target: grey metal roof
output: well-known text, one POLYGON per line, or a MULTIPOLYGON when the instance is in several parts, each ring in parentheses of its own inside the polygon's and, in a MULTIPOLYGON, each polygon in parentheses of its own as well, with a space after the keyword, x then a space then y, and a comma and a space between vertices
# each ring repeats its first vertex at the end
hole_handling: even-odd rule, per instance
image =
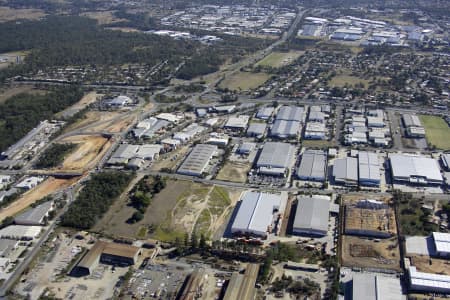
POLYGON ((392 172, 394 179, 403 179, 424 178, 429 181, 442 182, 443 180, 439 167, 438 162, 434 159, 426 157, 420 156, 414 156, 395 154, 389 155, 392 172))
POLYGON ((334 175, 336 181, 357 181, 358 179, 357 159, 353 157, 344 157, 346 158, 337 159, 335 160, 333 168, 333 177, 334 175))
POLYGON ((301 128, 300 123, 301 122, 296 121, 276 120, 273 125, 271 129, 271 135, 273 136, 277 136, 283 138, 291 136, 295 136, 299 134, 301 128))
POLYGON ((28 223, 40 224, 42 221, 44 217, 52 207, 53 203, 53 201, 48 201, 44 203, 39 205, 34 208, 28 210, 21 214, 17 216, 14 220, 16 224, 30 224, 28 223))
POLYGON ((418 116, 416 115, 407 114, 403 114, 402 117, 405 127, 422 127, 422 124, 418 116))
POLYGON ((282 197, 280 194, 264 193, 260 192, 246 191, 241 198, 242 201, 237 214, 232 225, 232 231, 237 232, 235 231, 249 232, 259 234, 264 234, 273 220, 274 209, 279 209, 282 205, 282 197))
POLYGON ((205 170, 208 165, 210 160, 216 152, 218 150, 217 146, 208 144, 197 144, 194 148, 183 162, 179 168, 177 172, 181 174, 196 175, 201 175, 205 170))
POLYGON ((380 166, 377 154, 372 152, 360 151, 358 155, 358 159, 359 177, 360 181, 380 181, 381 177, 380 170, 380 166))
POLYGON ((319 111, 312 111, 309 113, 308 120, 311 121, 321 121, 321 122, 325 120, 325 114, 319 111))
POLYGON ((257 118, 266 119, 270 117, 273 113, 274 111, 274 107, 263 107, 259 109, 256 115, 257 118))
POLYGON ((298 197, 298 203, 293 226, 295 231, 295 229, 300 230, 327 231, 328 227, 329 214, 330 206, 330 202, 329 197, 312 196, 312 197, 298 197))
POLYGON ((377 300, 401 300, 406 298, 402 294, 402 290, 399 278, 394 277, 390 277, 368 273, 353 273, 353 292, 352 299, 377 300))
POLYGON ((10 254, 13 249, 15 248, 18 243, 18 241, 9 239, 0 239, 0 257, 9 257, 10 254))
POLYGON ((264 134, 267 126, 267 124, 265 123, 251 122, 247 130, 247 134, 255 135, 259 136, 264 134))
POLYGON ((276 116, 276 120, 295 121, 301 122, 304 120, 305 116, 305 111, 303 107, 291 106, 282 106, 279 110, 276 116))
POLYGON ((450 153, 445 153, 441 155, 441 159, 444 167, 445 169, 450 170, 450 153))
POLYGON ((325 180, 327 156, 326 152, 322 150, 306 150, 302 155, 301 161, 299 166, 297 170, 297 175, 300 179, 304 179, 306 180, 310 179, 321 180, 325 180))
POLYGON ((291 163, 293 159, 293 156, 295 152, 295 148, 292 144, 277 142, 266 142, 264 145, 257 162, 257 167, 270 167, 289 168, 291 163))

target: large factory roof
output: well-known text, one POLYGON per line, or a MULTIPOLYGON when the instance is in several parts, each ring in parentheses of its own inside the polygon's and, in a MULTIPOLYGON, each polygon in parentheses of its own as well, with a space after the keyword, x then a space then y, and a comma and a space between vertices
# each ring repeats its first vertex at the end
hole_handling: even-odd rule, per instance
POLYGON ((314 179, 315 180, 325 180, 327 156, 326 152, 322 150, 306 150, 302 155, 301 161, 299 166, 297 170, 297 176, 301 179, 310 180, 314 179))
POLYGON ((276 116, 276 120, 295 121, 301 122, 304 120, 305 116, 305 111, 303 107, 289 106, 282 106, 279 110, 276 116))
POLYGON ((360 151, 358 155, 358 159, 359 177, 360 181, 364 183, 365 181, 374 182, 379 182, 381 177, 380 172, 380 166, 377 154, 372 152, 360 151))
POLYGON ((296 121, 279 120, 277 119, 272 126, 271 130, 271 134, 272 136, 276 136, 282 138, 284 138, 298 135, 301 129, 300 122, 296 121))
POLYGON ((403 114, 402 117, 405 127, 422 127, 422 124, 418 116, 416 115, 407 114, 403 114))
POLYGON ((402 288, 400 282, 398 278, 372 274, 368 273, 354 273, 353 278, 353 284, 352 299, 379 300, 385 299, 392 300, 401 300, 406 298, 402 294, 402 288))
POLYGON ((321 232, 325 234, 328 228, 329 213, 330 207, 330 198, 327 196, 313 196, 309 197, 298 197, 298 203, 293 226, 294 230, 300 230, 305 232, 309 231, 314 232, 321 232))
POLYGON ((265 235, 268 230, 268 227, 272 224, 274 211, 284 208, 285 202, 286 199, 281 194, 277 194, 247 191, 242 195, 241 200, 242 200, 237 214, 232 225, 232 232, 242 232, 251 233, 259 235, 265 235))
POLYGON ((264 145, 259 157, 257 164, 257 167, 264 167, 285 168, 289 168, 292 161, 295 151, 295 147, 292 145, 287 143, 273 142, 266 142, 264 145))
POLYGON ((445 153, 441 155, 441 160, 443 165, 446 170, 450 170, 450 153, 445 153))
POLYGON ((432 234, 434 242, 435 247, 437 252, 440 253, 450 253, 450 234, 448 233, 434 232, 432 234))
POLYGON ((20 224, 27 225, 39 225, 43 222, 44 218, 51 209, 52 209, 53 205, 53 201, 48 201, 46 202, 41 204, 22 213, 16 217, 15 216, 14 222, 17 224, 22 225, 20 224))
POLYGON ((337 159, 335 160, 333 168, 333 175, 335 179, 335 181, 348 181, 355 182, 359 179, 358 178, 357 159, 352 157, 344 157, 346 158, 337 159))
POLYGON ((188 156, 184 161, 178 170, 178 173, 182 174, 199 176, 203 173, 208 165, 210 160, 218 150, 217 146, 213 145, 205 144, 197 144, 188 156))
POLYGON ((411 285, 416 288, 420 288, 428 290, 443 290, 450 291, 450 276, 437 274, 428 273, 417 271, 416 267, 410 265, 409 270, 409 277, 411 285))
POLYGON ((409 180, 410 182, 414 182, 426 183, 429 181, 434 182, 442 182, 442 176, 440 172, 439 166, 437 161, 431 158, 420 156, 412 156, 406 155, 394 154, 390 156, 390 162, 393 176, 395 180, 409 180), (424 182, 420 179, 420 178, 424 179, 424 182))

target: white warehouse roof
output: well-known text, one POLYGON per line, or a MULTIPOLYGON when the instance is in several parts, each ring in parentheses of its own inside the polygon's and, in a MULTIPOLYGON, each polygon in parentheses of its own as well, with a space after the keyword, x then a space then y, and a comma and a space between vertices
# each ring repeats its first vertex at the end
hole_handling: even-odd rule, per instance
POLYGON ((336 182, 355 184, 358 180, 357 158, 352 157, 346 157, 344 158, 336 159, 334 163, 333 170, 333 176, 336 182))
POLYGON ((377 300, 401 300, 406 298, 402 293, 402 289, 400 281, 398 278, 372 274, 368 273, 353 273, 353 284, 352 299, 377 300))
POLYGON ((379 185, 381 178, 380 170, 380 166, 377 154, 372 152, 360 151, 358 155, 359 180, 361 185, 379 185))
POLYGON ((443 182, 443 179, 439 167, 438 162, 434 159, 421 156, 414 156, 394 154, 390 156, 391 170, 394 180, 401 181, 407 181, 411 183, 420 183, 425 184, 432 183, 439 184, 443 182))
POLYGON ((299 197, 293 227, 293 232, 299 234, 322 235, 326 235, 328 227, 329 214, 330 208, 330 197, 326 196, 319 196, 315 195, 310 197, 299 197))
POLYGON ((241 203, 237 214, 233 222, 231 229, 232 233, 247 233, 261 236, 265 236, 269 228, 273 221, 273 216, 275 211, 283 212, 287 199, 286 195, 246 191, 241 198, 241 203))
POLYGON ((434 232, 432 234, 434 242, 435 247, 437 252, 440 253, 450 253, 450 234, 448 233, 434 232))
POLYGON ((199 176, 206 170, 209 163, 212 158, 217 152, 218 148, 214 145, 204 144, 197 144, 194 148, 183 162, 179 168, 177 172, 181 174, 199 176))
POLYGON ((306 150, 302 155, 300 164, 297 170, 297 177, 302 180, 310 180, 325 181, 326 170, 327 164, 327 155, 325 151, 321 150, 306 150))
POLYGON ((437 274, 427 273, 417 271, 416 267, 410 265, 409 270, 409 278, 411 286, 414 290, 436 292, 434 293, 445 292, 450 292, 450 276, 437 274))
POLYGON ((273 142, 266 142, 264 145, 257 162, 257 167, 285 168, 289 168, 292 161, 293 161, 293 157, 295 152, 295 147, 289 143, 273 142))
POLYGON ((305 117, 305 111, 303 107, 289 106, 282 106, 279 110, 276 116, 276 120, 295 121, 301 122, 304 121, 305 117))
POLYGON ((11 225, 9 226, 4 228, 0 230, 0 237, 3 238, 21 240, 21 239, 30 240, 38 236, 41 231, 42 227, 38 226, 29 226, 15 225, 11 225))

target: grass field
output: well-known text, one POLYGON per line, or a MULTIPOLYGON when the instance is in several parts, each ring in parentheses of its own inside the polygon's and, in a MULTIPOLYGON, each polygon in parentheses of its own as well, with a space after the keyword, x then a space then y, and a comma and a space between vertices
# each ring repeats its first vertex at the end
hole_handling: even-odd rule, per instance
POLYGON ((239 73, 234 74, 229 77, 225 78, 220 84, 220 88, 227 88, 231 90, 248 90, 256 88, 260 86, 266 82, 270 77, 270 75, 263 73, 237 72, 239 73))
POLYGON ((271 53, 256 64, 256 66, 264 66, 277 68, 291 63, 296 59, 304 53, 301 51, 290 51, 288 52, 273 52, 271 53))
POLYGON ((424 127, 425 127, 426 137, 429 144, 439 149, 446 150, 450 150, 450 128, 447 124, 442 118, 437 116, 421 115, 420 119, 424 127))
POLYGON ((329 84, 332 87, 343 87, 347 84, 348 85, 356 85, 354 84, 362 83, 366 89, 368 86, 368 80, 362 79, 358 77, 344 74, 340 75, 338 75, 332 78, 329 84))

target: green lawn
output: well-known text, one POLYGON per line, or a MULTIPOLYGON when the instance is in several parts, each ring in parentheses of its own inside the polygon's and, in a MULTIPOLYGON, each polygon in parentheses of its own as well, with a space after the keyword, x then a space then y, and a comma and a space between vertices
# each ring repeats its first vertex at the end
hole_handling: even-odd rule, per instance
POLYGON ((220 88, 227 88, 231 90, 247 90, 254 89, 260 86, 266 82, 270 77, 270 75, 263 73, 239 72, 225 78, 220 84, 220 88))
POLYGON ((424 115, 420 115, 420 119, 424 127, 425 127, 426 137, 429 144, 439 149, 446 150, 450 150, 450 128, 445 121, 441 117, 435 116, 424 115))

